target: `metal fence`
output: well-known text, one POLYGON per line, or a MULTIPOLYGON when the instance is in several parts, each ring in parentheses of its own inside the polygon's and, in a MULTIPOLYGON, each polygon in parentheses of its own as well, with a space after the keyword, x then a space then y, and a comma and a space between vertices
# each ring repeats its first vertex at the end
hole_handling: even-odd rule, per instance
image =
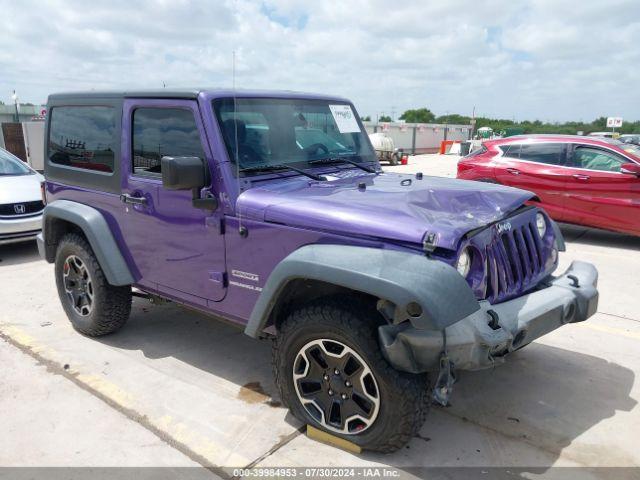
POLYGON ((391 122, 387 123, 363 122, 366 129, 367 133, 375 133, 382 132, 392 138, 396 148, 402 148, 405 152, 413 154, 426 153, 433 153, 438 151, 442 141, 448 140, 459 141, 465 141, 470 139, 471 133, 471 125, 437 124, 422 124, 391 122))

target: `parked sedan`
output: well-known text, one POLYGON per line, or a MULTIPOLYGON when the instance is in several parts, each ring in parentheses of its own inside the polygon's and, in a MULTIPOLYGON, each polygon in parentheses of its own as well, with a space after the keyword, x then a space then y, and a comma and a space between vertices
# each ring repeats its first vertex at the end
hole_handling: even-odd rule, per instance
POLYGON ((611 139, 590 137, 553 135, 517 136, 485 142, 482 147, 458 162, 457 178, 492 182, 525 189, 537 194, 539 204, 557 221, 597 227, 636 235, 640 235, 640 147, 611 139))
POLYGON ((622 135, 617 139, 623 143, 639 145, 640 147, 640 134, 624 134, 626 135, 622 135))
POLYGON ((43 205, 40 184, 45 178, 19 159, 0 147, 0 244, 12 243, 34 239, 41 229, 43 205))

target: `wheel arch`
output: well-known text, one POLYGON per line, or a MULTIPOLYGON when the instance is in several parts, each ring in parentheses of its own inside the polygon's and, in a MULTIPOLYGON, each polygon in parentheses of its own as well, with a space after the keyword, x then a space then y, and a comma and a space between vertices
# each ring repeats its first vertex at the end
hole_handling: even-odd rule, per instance
POLYGON ((280 325, 286 317, 288 313, 296 308, 319 298, 328 297, 345 296, 345 295, 357 297, 367 302, 375 309, 378 298, 371 294, 335 284, 328 281, 306 278, 289 278, 282 287, 281 294, 276 298, 263 326, 262 330, 272 331, 272 328, 279 330, 280 325))
POLYGON ((278 264, 269 277, 254 307, 245 330, 246 335, 259 337, 267 327, 277 326, 284 310, 294 301, 301 301, 334 293, 350 292, 376 301, 381 300, 388 320, 394 324, 409 320, 418 328, 440 330, 466 317, 480 308, 471 290, 464 279, 450 265, 413 253, 363 247, 336 245, 307 245, 293 252, 278 264), (411 316, 407 312, 407 305, 416 302, 421 308, 420 314, 411 316))
POLYGON ((38 237, 38 245, 41 256, 49 263, 54 263, 58 243, 65 234, 75 232, 83 235, 89 243, 109 283, 115 286, 134 284, 134 278, 104 216, 96 209, 87 205, 66 200, 56 200, 46 206, 43 215, 43 227, 42 232, 38 237))

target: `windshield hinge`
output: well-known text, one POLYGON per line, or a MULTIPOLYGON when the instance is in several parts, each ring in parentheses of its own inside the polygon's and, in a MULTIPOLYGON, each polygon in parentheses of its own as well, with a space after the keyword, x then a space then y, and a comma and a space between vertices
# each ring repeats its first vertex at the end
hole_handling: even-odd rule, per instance
POLYGON ((431 233, 427 232, 425 235, 423 243, 423 250, 428 253, 432 253, 436 248, 437 235, 435 233, 431 233))

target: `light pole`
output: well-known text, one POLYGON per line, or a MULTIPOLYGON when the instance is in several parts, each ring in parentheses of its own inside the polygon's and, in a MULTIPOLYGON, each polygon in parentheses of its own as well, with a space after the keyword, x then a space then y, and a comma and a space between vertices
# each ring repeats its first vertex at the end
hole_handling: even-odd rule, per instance
POLYGON ((12 99, 14 101, 15 111, 15 122, 18 123, 19 123, 19 118, 18 99, 18 95, 17 95, 15 90, 13 90, 12 99))

